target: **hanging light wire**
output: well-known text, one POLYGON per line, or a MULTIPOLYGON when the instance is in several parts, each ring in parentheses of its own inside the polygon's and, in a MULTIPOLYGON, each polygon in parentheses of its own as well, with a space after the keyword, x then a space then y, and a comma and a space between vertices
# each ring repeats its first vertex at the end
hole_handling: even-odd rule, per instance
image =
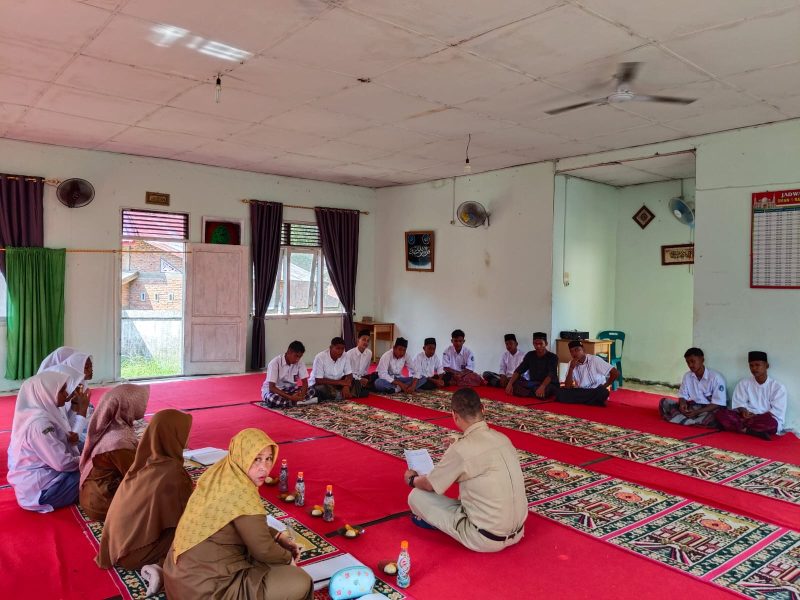
POLYGON ((472 169, 470 164, 469 153, 469 149, 471 141, 471 132, 468 136, 468 141, 466 147, 465 154, 465 158, 464 173, 471 173, 472 169))
POLYGON ((218 103, 220 102, 221 91, 222 89, 221 74, 218 74, 216 78, 215 91, 215 102, 218 103))

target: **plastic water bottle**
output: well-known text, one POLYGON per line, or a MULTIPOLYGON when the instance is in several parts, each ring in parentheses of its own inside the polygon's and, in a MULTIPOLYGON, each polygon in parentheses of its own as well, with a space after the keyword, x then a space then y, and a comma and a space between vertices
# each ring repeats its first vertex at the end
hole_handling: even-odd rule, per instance
POLYGON ((288 467, 287 460, 283 458, 281 465, 279 476, 279 482, 278 486, 279 492, 284 493, 288 491, 288 467))
POLYGON ((304 475, 302 471, 298 473, 295 488, 295 505, 299 507, 304 506, 305 490, 304 475))
POLYGON ((397 563, 397 586, 401 588, 407 588, 410 584, 410 577, 411 561, 408 549, 408 541, 404 540, 401 543, 401 548, 397 563))
POLYGON ((323 502, 323 521, 330 522, 334 520, 334 498, 332 490, 332 485, 327 485, 326 489, 326 493, 323 502))

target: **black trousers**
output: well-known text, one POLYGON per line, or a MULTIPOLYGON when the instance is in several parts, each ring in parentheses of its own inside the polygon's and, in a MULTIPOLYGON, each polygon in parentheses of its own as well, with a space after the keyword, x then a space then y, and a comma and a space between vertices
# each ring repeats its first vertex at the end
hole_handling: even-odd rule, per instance
MULTIPOLYGON (((515 383, 513 387, 513 392, 514 396, 525 397, 535 397, 535 392, 541 384, 541 382, 530 382, 520 378, 515 383)), ((551 398, 557 395, 560 388, 558 385, 551 383, 546 386, 544 398, 551 398)))
POLYGON ((600 406, 605 406, 607 400, 609 396, 609 390, 602 386, 597 388, 563 388, 559 389, 556 398, 557 402, 573 404, 582 404, 600 406))

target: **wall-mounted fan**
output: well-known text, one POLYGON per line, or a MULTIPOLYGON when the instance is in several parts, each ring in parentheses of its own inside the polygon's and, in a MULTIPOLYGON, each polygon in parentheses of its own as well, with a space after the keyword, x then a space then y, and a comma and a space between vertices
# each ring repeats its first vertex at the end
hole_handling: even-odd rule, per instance
POLYGON ((77 178, 70 178, 60 183, 57 188, 56 193, 59 200, 63 205, 69 208, 79 208, 87 205, 94 199, 95 191, 91 183, 83 179, 77 178))
POLYGON ((692 202, 685 200, 682 196, 672 198, 669 202, 669 208, 675 218, 680 222, 692 228, 694 227, 695 221, 694 206, 692 202))
POLYGON ((468 201, 460 204, 456 211, 456 215, 459 222, 466 227, 475 228, 485 224, 489 226, 489 215, 485 207, 480 203, 472 201, 468 201))

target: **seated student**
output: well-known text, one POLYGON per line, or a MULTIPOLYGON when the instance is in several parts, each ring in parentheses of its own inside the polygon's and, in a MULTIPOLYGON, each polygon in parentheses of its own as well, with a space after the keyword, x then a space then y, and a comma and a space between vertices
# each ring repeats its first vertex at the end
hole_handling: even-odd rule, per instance
POLYGON ((350 365, 354 381, 358 382, 361 390, 360 394, 353 394, 358 397, 365 397, 369 394, 368 390, 370 386, 377 377, 376 373, 370 374, 369 370, 372 360, 372 351, 368 348, 370 340, 370 330, 362 330, 358 332, 357 345, 345 353, 350 365))
POLYGON ((411 371, 413 376, 424 383, 417 385, 417 390, 432 390, 437 388, 444 387, 444 371, 442 367, 441 360, 436 353, 436 342, 435 338, 429 337, 424 340, 423 350, 412 360, 411 371))
POLYGON ((749 366, 752 377, 740 380, 734 390, 731 409, 721 407, 713 414, 722 430, 744 433, 769 440, 771 436, 782 430, 788 401, 787 391, 784 385, 768 376, 769 365, 766 352, 752 350, 748 355, 749 366))
POLYGON ((604 406, 609 396, 608 388, 618 376, 618 370, 602 359, 594 355, 587 355, 584 350, 582 344, 579 340, 572 340, 568 345, 572 358, 564 384, 565 388, 559 388, 556 395, 556 402, 604 406))
POLYGON ((102 568, 108 569, 116 565, 129 570, 143 569, 142 575, 148 582, 148 595, 156 592, 162 583, 160 570, 174 537, 176 528, 193 489, 193 482, 184 468, 183 451, 188 441, 192 420, 191 415, 174 409, 165 409, 156 413, 149 423, 137 448, 134 461, 124 477, 111 502, 105 521, 96 562, 102 568))
POLYGON ((232 438, 228 456, 211 467, 202 475, 182 517, 164 566, 165 595, 171 600, 194 600, 198 598, 266 600, 311 600, 313 596, 313 582, 310 576, 295 564, 300 555, 300 548, 291 537, 268 526, 259 490, 278 457, 278 446, 260 429, 245 429, 232 438))
MULTIPOLYGON (((8 456, 8 482, 13 488, 19 505, 26 510, 44 513, 75 503, 78 498, 79 473, 78 469, 80 453, 77 446, 78 438, 72 431, 63 408, 67 398, 67 374, 47 371, 23 381, 16 400, 8 456)), ((76 395, 74 401, 77 427, 82 429, 91 394, 86 390, 76 395)))
POLYGON ((134 422, 144 418, 150 391, 149 385, 122 384, 106 392, 89 422, 87 437, 80 460, 80 483, 79 502, 85 513, 93 520, 104 521, 110 504, 123 478, 134 461, 138 442, 134 428, 134 422))
POLYGON ((361 395, 360 383, 353 381, 352 371, 349 361, 345 355, 345 343, 342 337, 334 337, 331 341, 330 347, 316 355, 313 361, 311 374, 309 378, 309 387, 313 388, 317 401, 342 400, 361 395))
POLYGON ((715 412, 721 407, 725 407, 727 403, 725 380, 721 374, 704 366, 704 353, 700 348, 688 348, 684 355, 689 371, 683 377, 679 391, 679 401, 668 398, 661 398, 659 406, 660 413, 664 419, 673 423, 693 426, 708 427, 717 427, 715 412))
POLYGON ((479 552, 496 552, 519 542, 524 534, 524 525, 527 515, 527 503, 524 480, 516 450, 506 436, 490 428, 484 419, 483 408, 478 394, 473 389, 460 389, 452 395, 452 414, 455 425, 463 432, 463 436, 449 446, 439 462, 426 477, 413 470, 406 470, 404 478, 412 489, 408 499, 412 513, 412 521, 421 527, 440 530, 470 549, 479 552), (459 501, 443 495, 457 481, 459 485, 459 501))
POLYGON ((559 390, 558 367, 558 359, 555 354, 547 350, 547 335, 543 332, 534 332, 533 337, 533 344, 534 350, 527 353, 515 371, 507 385, 505 390, 507 394, 523 397, 534 397, 543 398, 555 396, 559 390))
POLYGON ((37 373, 38 374, 52 367, 63 363, 67 357, 77 352, 75 348, 63 346, 58 348, 43 359, 37 373))
POLYGON ((469 348, 464 346, 465 336, 464 331, 457 329, 451 333, 451 344, 443 354, 442 362, 445 373, 444 378, 446 385, 469 386, 477 386, 486 384, 478 374, 474 372, 474 356, 469 348))
POLYGON ((518 350, 518 343, 515 334, 505 334, 504 339, 506 349, 501 358, 500 365, 500 369, 498 373, 487 371, 482 374, 483 378, 489 386, 494 387, 506 388, 510 379, 515 371, 522 361, 524 356, 522 352, 518 350))
POLYGON ((425 385, 425 379, 421 380, 413 375, 409 377, 402 375, 403 368, 408 366, 410 372, 414 370, 409 363, 406 354, 408 342, 405 338, 398 337, 392 349, 384 353, 379 361, 377 369, 378 377, 374 384, 376 391, 387 393, 404 393, 409 394, 414 392, 418 385, 425 385))
POLYGON ((302 359, 306 347, 299 341, 293 341, 289 346, 286 352, 273 358, 268 364, 266 377, 261 390, 263 400, 271 408, 281 408, 299 405, 313 404, 317 402, 314 389, 308 387, 308 371, 302 359))
MULTIPOLYGON (((86 436, 86 428, 79 429, 74 427, 75 414, 71 402, 73 394, 80 388, 85 387, 86 382, 93 378, 93 365, 90 355, 68 347, 63 347, 58 349, 45 358, 40 367, 39 372, 48 371, 57 371, 69 374, 68 387, 68 399, 64 407, 68 419, 73 427, 73 431, 79 435, 79 449, 82 449, 86 436)), ((93 412, 94 408, 90 403, 86 414, 87 420, 83 423, 88 426, 88 420, 93 412)))

